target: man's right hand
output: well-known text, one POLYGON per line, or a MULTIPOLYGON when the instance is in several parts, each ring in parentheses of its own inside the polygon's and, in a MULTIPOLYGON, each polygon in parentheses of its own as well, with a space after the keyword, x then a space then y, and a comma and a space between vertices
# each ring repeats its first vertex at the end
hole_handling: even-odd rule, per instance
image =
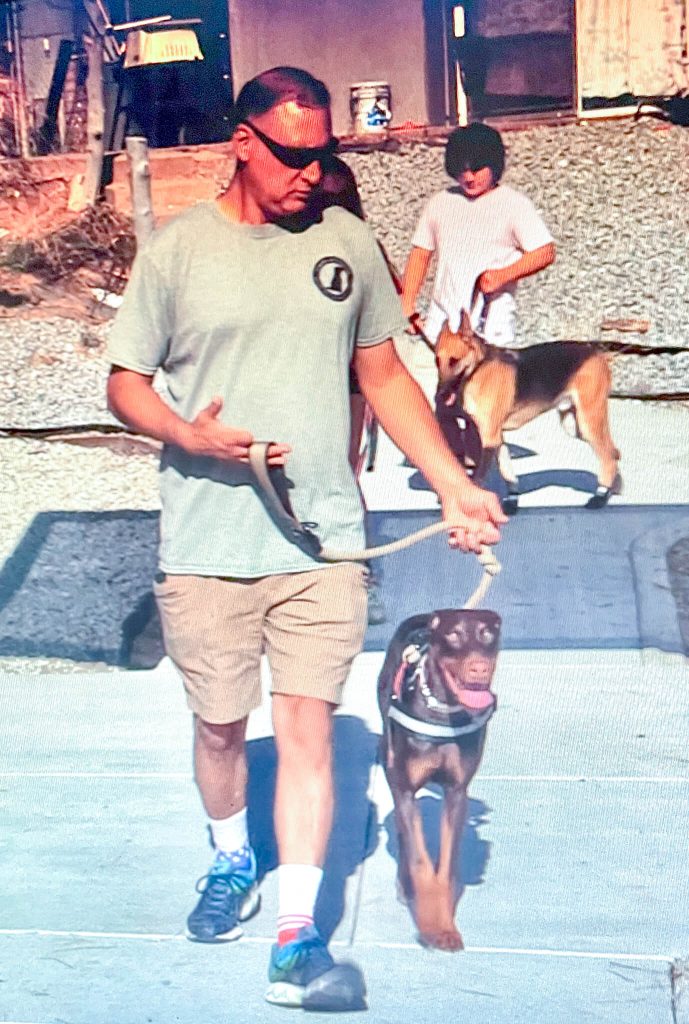
POLYGON ((500 527, 508 523, 508 518, 503 511, 496 495, 464 477, 458 481, 456 486, 439 496, 444 520, 456 527, 449 532, 449 546, 467 552, 479 553, 483 545, 491 546, 500 540, 500 527))
MULTIPOLYGON (((190 454, 209 457, 231 462, 249 463, 249 449, 256 439, 250 432, 225 425, 219 421, 218 417, 223 405, 223 400, 219 397, 214 397, 206 408, 202 409, 192 422, 187 424, 180 441, 181 447, 190 454)), ((268 448, 268 464, 272 466, 284 465, 291 448, 287 445, 275 443, 268 448)))

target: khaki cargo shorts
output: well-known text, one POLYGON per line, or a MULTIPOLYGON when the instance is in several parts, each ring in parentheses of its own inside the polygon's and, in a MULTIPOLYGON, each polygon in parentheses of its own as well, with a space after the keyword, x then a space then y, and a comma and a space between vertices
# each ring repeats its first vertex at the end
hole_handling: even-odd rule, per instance
POLYGON ((339 705, 353 659, 361 651, 367 620, 366 568, 358 563, 344 563, 322 569, 248 579, 160 574, 153 585, 160 614, 166 652, 182 673, 189 708, 203 720, 216 725, 239 721, 262 703, 260 658, 265 652, 271 669, 272 693, 311 696, 339 705))

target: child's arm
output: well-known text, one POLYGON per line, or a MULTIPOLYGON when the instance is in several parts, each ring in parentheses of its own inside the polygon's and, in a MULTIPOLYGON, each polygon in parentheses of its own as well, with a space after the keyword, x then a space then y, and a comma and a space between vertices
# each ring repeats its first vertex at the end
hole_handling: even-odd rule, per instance
POLYGON ((416 312, 416 304, 418 296, 426 277, 431 258, 433 254, 431 250, 414 246, 411 251, 404 270, 402 285, 402 304, 404 315, 408 318, 413 317, 416 312))
POLYGON ((499 269, 488 270, 481 274, 478 280, 478 287, 483 294, 489 295, 509 284, 541 271, 554 262, 556 251, 554 243, 549 243, 529 252, 525 252, 517 261, 506 267, 499 269))

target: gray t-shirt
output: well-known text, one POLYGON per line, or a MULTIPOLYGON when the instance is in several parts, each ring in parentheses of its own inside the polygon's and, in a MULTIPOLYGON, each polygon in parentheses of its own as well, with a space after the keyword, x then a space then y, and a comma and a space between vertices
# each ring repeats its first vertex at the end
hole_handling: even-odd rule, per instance
MULTIPOLYGON (((292 447, 285 469, 290 484, 289 498, 297 519, 313 523, 322 546, 342 550, 364 547, 362 505, 348 458, 349 424, 348 369, 355 345, 376 345, 405 328, 400 303, 371 230, 340 207, 326 210, 322 221, 297 234, 273 224, 257 226, 233 223, 212 202, 198 204, 155 233, 136 258, 124 299, 110 333, 108 352, 111 363, 150 376, 161 367, 170 406, 189 422, 218 394, 224 399, 220 422, 250 431, 256 440, 286 443, 292 447)), ((175 446, 165 446, 161 460, 161 570, 171 573, 249 577, 308 570, 321 565, 287 539, 267 513, 248 467, 191 455, 175 446)))

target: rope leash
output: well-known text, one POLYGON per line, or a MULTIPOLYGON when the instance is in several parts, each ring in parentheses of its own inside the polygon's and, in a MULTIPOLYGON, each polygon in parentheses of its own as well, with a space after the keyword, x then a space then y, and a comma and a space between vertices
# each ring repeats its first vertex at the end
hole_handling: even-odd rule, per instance
MULTIPOLYGON (((335 551, 321 547, 317 537, 311 531, 308 524, 300 523, 293 514, 286 496, 282 499, 278 494, 271 479, 267 462, 267 455, 271 442, 256 442, 249 447, 249 461, 264 498, 283 530, 292 541, 304 546, 316 557, 327 562, 350 561, 365 561, 398 552, 435 535, 455 529, 456 525, 444 522, 439 522, 423 528, 395 541, 386 544, 353 551, 335 551)), ((483 600, 493 579, 501 570, 501 566, 489 547, 483 545, 477 557, 483 568, 483 575, 477 587, 463 607, 472 610, 483 600)))
MULTIPOLYGON (((325 548, 321 550, 320 557, 328 562, 347 561, 362 561, 395 553, 440 533, 447 532, 455 528, 451 523, 439 522, 423 528, 393 542, 357 551, 345 552, 335 552, 325 548)), ((478 586, 463 606, 466 609, 472 609, 478 606, 485 596, 493 579, 501 570, 501 566, 490 548, 483 545, 476 556, 483 569, 483 574, 478 586)))

